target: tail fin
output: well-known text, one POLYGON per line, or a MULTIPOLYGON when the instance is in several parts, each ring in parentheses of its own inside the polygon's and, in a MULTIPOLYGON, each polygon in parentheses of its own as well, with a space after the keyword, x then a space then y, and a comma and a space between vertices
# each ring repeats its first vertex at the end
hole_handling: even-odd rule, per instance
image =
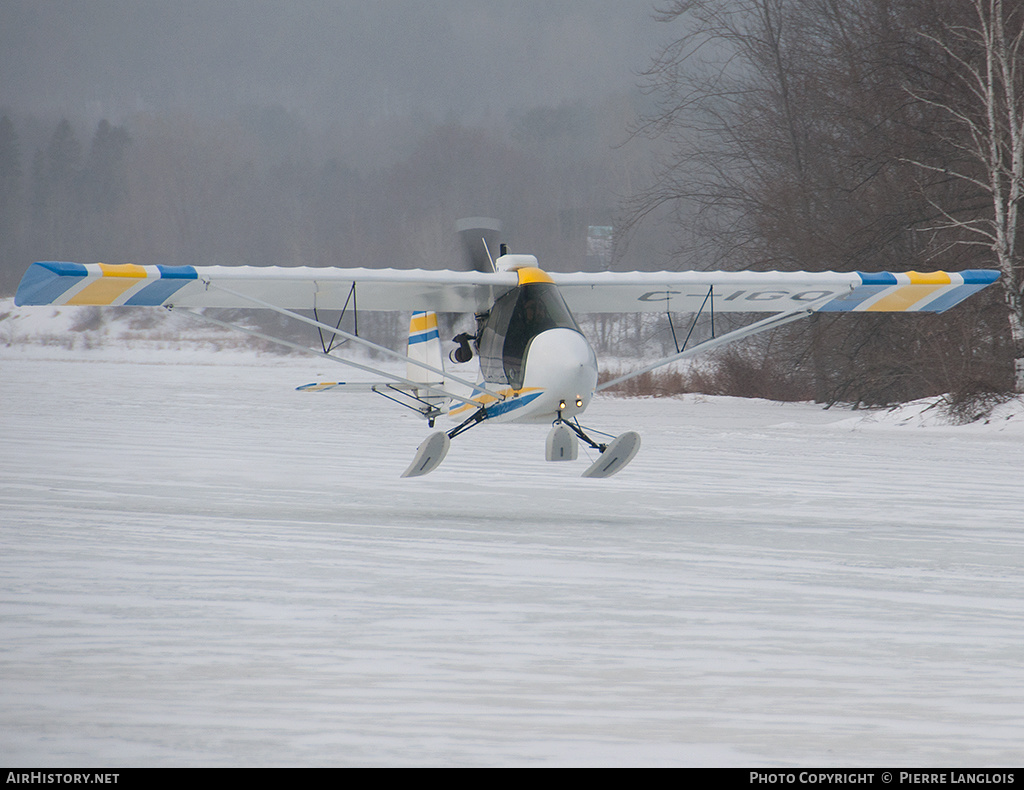
MULTIPOLYGON (((415 312, 410 321, 408 345, 408 355, 411 359, 429 365, 438 370, 444 370, 441 344, 439 336, 437 316, 435 312, 415 312)), ((444 385, 444 376, 410 362, 407 365, 406 377, 409 381, 440 385, 444 385)), ((415 393, 420 400, 437 409, 443 409, 451 399, 424 391, 415 393)))

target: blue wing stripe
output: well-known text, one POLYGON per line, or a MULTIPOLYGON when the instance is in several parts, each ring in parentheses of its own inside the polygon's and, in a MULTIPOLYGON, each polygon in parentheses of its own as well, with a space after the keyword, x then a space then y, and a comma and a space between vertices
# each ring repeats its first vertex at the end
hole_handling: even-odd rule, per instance
POLYGON ((165 303, 171 296, 188 283, 187 279, 159 279, 146 286, 123 303, 128 306, 157 306, 165 303))
POLYGON ((60 262, 38 262, 32 264, 23 277, 16 292, 15 305, 44 305, 51 304, 67 291, 87 276, 87 270, 84 264, 60 262))

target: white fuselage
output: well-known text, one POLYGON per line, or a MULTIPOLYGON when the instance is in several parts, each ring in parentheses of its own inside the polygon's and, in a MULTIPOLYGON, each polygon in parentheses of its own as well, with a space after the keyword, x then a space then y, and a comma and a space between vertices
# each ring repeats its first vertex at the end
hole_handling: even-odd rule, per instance
POLYGON ((533 338, 527 350, 523 390, 525 396, 539 392, 530 402, 521 408, 511 409, 508 413, 511 422, 550 422, 560 417, 568 419, 583 412, 593 397, 598 377, 596 354, 584 336, 572 329, 555 328, 543 332, 533 338))
MULTIPOLYGON (((575 330, 564 328, 554 328, 542 332, 532 338, 528 346, 524 363, 523 386, 518 389, 508 388, 502 391, 503 401, 487 396, 479 397, 479 402, 487 407, 487 420, 498 422, 552 422, 559 418, 569 419, 584 412, 594 395, 598 377, 596 354, 584 336, 575 330)), ((452 408, 451 417, 462 419, 470 413, 468 407, 452 408)))
MULTIPOLYGON (((482 379, 490 392, 477 392, 471 399, 485 408, 484 419, 502 422, 551 422, 574 417, 584 411, 594 395, 598 377, 596 356, 550 276, 535 266, 536 259, 531 256, 502 256, 497 263, 513 259, 519 279, 519 286, 501 295, 486 314, 478 315, 479 327, 476 339, 482 379)), ((464 404, 450 410, 450 415, 458 419, 469 417, 474 406, 464 404)))

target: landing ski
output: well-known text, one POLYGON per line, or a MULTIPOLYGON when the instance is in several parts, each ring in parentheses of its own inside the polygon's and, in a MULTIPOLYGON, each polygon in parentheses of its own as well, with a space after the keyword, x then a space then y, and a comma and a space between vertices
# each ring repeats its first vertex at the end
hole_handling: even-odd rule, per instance
POLYGON ((565 425, 560 423, 554 426, 549 433, 546 442, 546 461, 567 461, 576 460, 578 456, 578 441, 575 435, 565 425))
POLYGON ((451 442, 446 432, 439 431, 432 434, 420 444, 413 462, 402 475, 403 478, 421 476, 427 474, 437 468, 444 459, 450 447, 451 442))
POLYGON ((637 432, 629 431, 619 436, 609 444, 596 461, 583 473, 582 477, 593 478, 604 478, 615 474, 620 471, 634 458, 640 447, 640 436, 637 432))

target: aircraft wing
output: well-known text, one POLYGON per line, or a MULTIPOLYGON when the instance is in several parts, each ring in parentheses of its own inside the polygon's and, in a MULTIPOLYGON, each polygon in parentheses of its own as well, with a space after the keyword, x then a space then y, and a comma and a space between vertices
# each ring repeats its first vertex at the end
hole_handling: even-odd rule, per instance
POLYGON ((64 262, 36 262, 30 266, 19 285, 14 302, 19 305, 123 305, 236 308, 258 306, 253 299, 286 309, 341 309, 415 311, 430 310, 438 312, 483 312, 490 308, 495 299, 518 284, 516 273, 343 268, 219 266, 144 266, 132 264, 87 264, 64 262))
MULTIPOLYGON (((225 266, 153 266, 38 262, 29 267, 14 298, 18 305, 172 305, 180 307, 254 307, 261 301, 282 309, 343 309, 347 304, 360 310, 484 312, 498 297, 519 283, 516 272, 488 273, 444 270, 225 266)), ((785 313, 804 305, 821 312, 874 311, 944 311, 998 279, 997 270, 970 270, 961 272, 836 273, 778 272, 659 272, 549 273, 573 312, 697 312, 703 308, 721 312, 785 313)))
POLYGON ((840 273, 834 272, 660 272, 550 273, 572 312, 694 312, 711 309, 717 312, 745 312, 784 313, 806 304, 810 309, 823 312, 873 311, 896 312, 911 311, 942 312, 997 280, 1000 272, 992 270, 970 270, 959 272, 840 273))

